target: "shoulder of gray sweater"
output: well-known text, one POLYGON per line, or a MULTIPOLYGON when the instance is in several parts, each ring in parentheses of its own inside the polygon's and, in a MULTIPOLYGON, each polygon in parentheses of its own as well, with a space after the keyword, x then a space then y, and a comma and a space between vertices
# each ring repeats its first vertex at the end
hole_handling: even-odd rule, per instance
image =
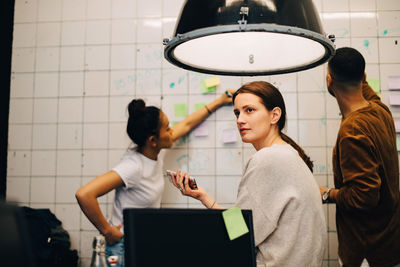
POLYGON ((289 145, 273 145, 273 146, 261 149, 254 154, 251 159, 257 162, 267 160, 267 161, 272 163, 277 161, 280 162, 283 160, 288 160, 288 159, 298 155, 297 151, 289 145))

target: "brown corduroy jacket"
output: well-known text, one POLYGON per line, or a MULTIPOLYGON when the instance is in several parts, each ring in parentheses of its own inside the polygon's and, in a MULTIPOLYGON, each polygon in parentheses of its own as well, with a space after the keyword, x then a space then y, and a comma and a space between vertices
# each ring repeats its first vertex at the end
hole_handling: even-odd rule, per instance
POLYGON ((336 203, 336 221, 339 244, 339 256, 346 267, 359 266, 365 257, 372 267, 377 266, 381 267, 392 266, 400 262, 400 203, 399 180, 399 164, 396 143, 396 134, 392 116, 387 106, 383 104, 366 82, 363 82, 363 95, 370 104, 366 107, 350 113, 342 122, 338 134, 336 144, 333 150, 333 166, 335 186, 336 190, 331 191, 330 199, 336 203))

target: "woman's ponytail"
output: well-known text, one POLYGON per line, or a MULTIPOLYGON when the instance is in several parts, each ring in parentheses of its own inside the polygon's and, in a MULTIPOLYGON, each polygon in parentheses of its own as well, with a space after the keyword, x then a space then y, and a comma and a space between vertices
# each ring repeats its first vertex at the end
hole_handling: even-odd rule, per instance
POLYGON ((313 162, 310 158, 305 152, 295 141, 285 134, 281 132, 280 133, 281 137, 283 140, 284 141, 292 146, 297 151, 299 155, 307 165, 311 172, 313 172, 313 162))

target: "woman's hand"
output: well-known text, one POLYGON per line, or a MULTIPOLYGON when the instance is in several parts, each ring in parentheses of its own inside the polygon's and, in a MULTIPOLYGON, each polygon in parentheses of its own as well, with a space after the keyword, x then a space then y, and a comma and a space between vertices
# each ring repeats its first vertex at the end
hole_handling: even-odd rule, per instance
POLYGON ((227 104, 231 104, 232 102, 232 95, 237 91, 233 89, 227 89, 226 91, 230 93, 228 95, 225 91, 220 97, 221 102, 223 105, 227 104))
POLYGON ((104 234, 106 241, 106 242, 108 245, 112 245, 118 242, 122 239, 123 235, 123 234, 120 229, 121 229, 122 225, 117 225, 119 226, 111 226, 109 231, 108 232, 104 234))
POLYGON ((208 195, 207 193, 202 187, 198 185, 198 189, 194 190, 191 189, 188 184, 190 175, 191 174, 184 172, 182 174, 179 168, 176 174, 172 173, 171 174, 172 181, 175 187, 176 187, 181 191, 182 195, 189 196, 198 200, 202 201, 203 198, 208 195))

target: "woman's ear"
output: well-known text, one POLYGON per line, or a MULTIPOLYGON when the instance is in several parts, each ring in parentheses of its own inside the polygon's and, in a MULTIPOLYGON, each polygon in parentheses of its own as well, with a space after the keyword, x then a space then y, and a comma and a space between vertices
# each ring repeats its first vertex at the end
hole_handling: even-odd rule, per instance
POLYGON ((331 86, 332 81, 332 77, 330 73, 327 73, 326 77, 326 81, 327 87, 331 86))
POLYGON ((157 145, 157 140, 156 136, 153 135, 153 136, 148 137, 147 141, 150 146, 152 147, 156 147, 157 145))
POLYGON ((272 124, 276 124, 279 120, 281 118, 282 110, 278 107, 276 107, 272 109, 272 118, 271 122, 272 124))

